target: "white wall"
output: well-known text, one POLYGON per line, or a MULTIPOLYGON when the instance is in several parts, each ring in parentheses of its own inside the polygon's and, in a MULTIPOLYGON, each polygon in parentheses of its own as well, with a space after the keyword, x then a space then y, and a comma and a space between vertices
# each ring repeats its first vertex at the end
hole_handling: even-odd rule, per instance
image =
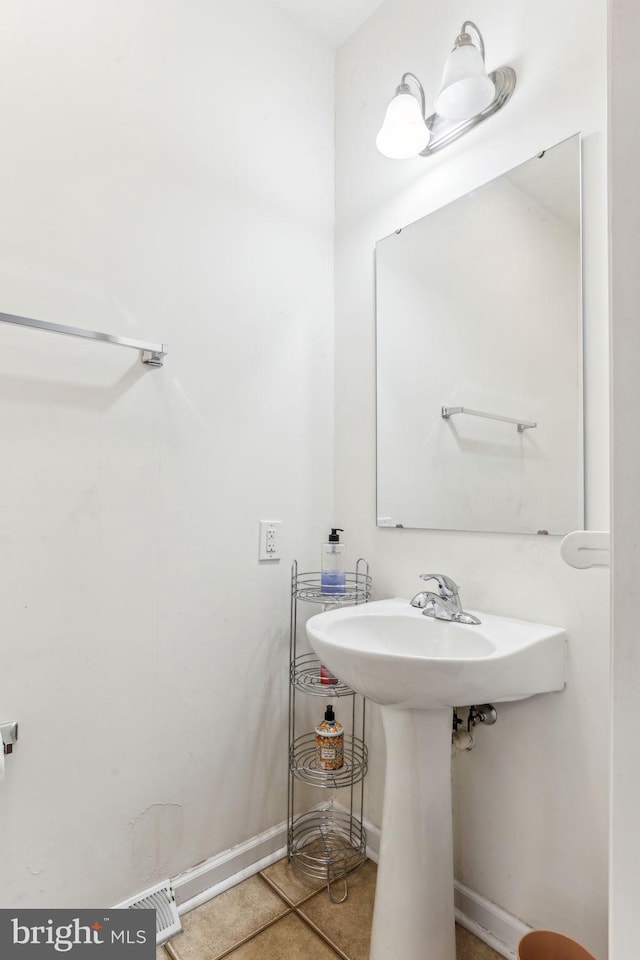
POLYGON ((612 776, 611 821, 610 956, 617 960, 637 955, 637 893, 640 880, 640 834, 638 830, 638 805, 640 794, 640 753, 631 747, 629 734, 637 728, 638 694, 640 687, 640 648, 638 643, 637 616, 640 572, 638 550, 640 535, 640 517, 638 509, 638 476, 640 469, 640 454, 635 416, 638 405, 638 367, 640 355, 640 327, 637 319, 639 292, 638 263, 640 228, 640 207, 637 187, 637 162, 640 140, 638 125, 629 121, 629 113, 640 79, 640 63, 634 38, 638 27, 638 7, 627 0, 610 0, 610 113, 609 170, 611 247, 612 413, 613 654, 612 667, 612 776))
POLYGON ((1 636, 0 719, 19 719, 22 735, 0 790, 0 905, 40 906, 109 904, 268 828, 285 818, 289 558, 312 564, 332 517, 332 406, 333 52, 309 39, 275 5, 255 0, 24 0, 0 9, 2 149, 0 153, 0 310, 170 344, 164 368, 147 371, 134 352, 6 327, 0 328, 0 413, 3 459, 0 505, 1 636), (259 519, 284 520, 283 562, 268 567, 257 563, 259 519))
MULTIPOLYGON (((557 929, 575 937, 602 960, 607 951, 608 603, 609 577, 605 569, 573 570, 560 561, 559 538, 375 529, 374 316, 373 248, 377 240, 576 132, 583 134, 587 527, 608 529, 606 169, 606 6, 605 1, 506 5, 488 0, 477 13, 458 0, 426 4, 413 0, 388 0, 338 53, 337 83, 336 428, 336 514, 347 529, 347 540, 371 561, 377 596, 412 596, 420 571, 444 571, 459 583, 467 607, 565 626, 571 639, 568 685, 564 693, 500 707, 497 727, 479 730, 477 749, 456 759, 455 792, 458 878, 533 926, 557 929), (373 143, 385 108, 404 70, 419 73, 431 98, 437 88, 444 58, 463 20, 472 14, 486 37, 488 68, 509 62, 518 72, 518 85, 511 103, 498 115, 438 156, 399 163, 378 156, 373 143)), ((381 730, 375 722, 370 725, 371 772, 367 782, 369 815, 379 823, 383 758, 381 730)))

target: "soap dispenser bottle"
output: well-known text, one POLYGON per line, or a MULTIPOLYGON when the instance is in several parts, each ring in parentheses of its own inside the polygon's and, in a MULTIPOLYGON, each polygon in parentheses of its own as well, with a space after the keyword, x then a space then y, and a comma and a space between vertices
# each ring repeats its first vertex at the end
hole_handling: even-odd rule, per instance
POLYGON ((345 568, 345 545, 340 542, 339 533, 344 531, 340 528, 332 528, 327 543, 322 545, 321 569, 321 593, 333 595, 346 593, 345 585, 346 581, 345 568))
POLYGON ((344 765, 344 738, 343 727, 335 718, 332 705, 327 705, 324 720, 315 728, 316 756, 316 765, 325 770, 338 770, 344 765))

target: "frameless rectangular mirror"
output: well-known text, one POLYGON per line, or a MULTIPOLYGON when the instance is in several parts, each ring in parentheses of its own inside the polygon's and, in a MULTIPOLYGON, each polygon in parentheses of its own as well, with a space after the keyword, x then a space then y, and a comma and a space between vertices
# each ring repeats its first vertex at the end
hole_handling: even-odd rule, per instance
POLYGON ((476 531, 564 534, 584 526, 581 247, 580 139, 578 134, 381 241, 376 246, 377 439, 377 525, 476 531))

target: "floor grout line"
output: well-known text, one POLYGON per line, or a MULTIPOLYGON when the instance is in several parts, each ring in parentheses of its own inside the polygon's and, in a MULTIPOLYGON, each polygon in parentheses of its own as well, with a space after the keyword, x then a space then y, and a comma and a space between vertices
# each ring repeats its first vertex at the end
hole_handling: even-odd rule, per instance
MULTIPOLYGON (((299 908, 305 905, 312 899, 321 893, 325 892, 324 887, 320 887, 316 890, 311 892, 301 900, 295 903, 280 890, 270 879, 260 872, 260 876, 269 886, 286 904, 291 905, 291 909, 288 913, 293 913, 323 941, 328 946, 332 949, 341 960, 350 960, 350 958, 318 927, 303 914, 299 912, 299 908)), ((223 958, 216 958, 216 960, 223 960, 223 958)))
MULTIPOLYGON (((212 960, 223 960, 235 951, 268 929, 280 920, 290 915, 294 912, 294 906, 275 886, 261 871, 256 875, 272 890, 287 909, 285 911, 264 924, 254 931, 235 943, 221 953, 215 956, 212 960)), ((164 946, 171 960, 181 960, 176 947, 172 946, 172 941, 168 941, 164 946)))
POLYGON ((307 904, 310 900, 323 893, 327 896, 329 896, 325 887, 320 887, 319 889, 312 893, 306 896, 296 904, 296 909, 307 904))
POLYGON ((291 908, 295 908, 295 903, 271 880, 264 873, 260 872, 258 875, 281 900, 291 908))
POLYGON ((317 936, 321 939, 343 960, 350 960, 349 956, 340 949, 330 938, 327 934, 322 931, 316 924, 297 909, 295 911, 296 915, 310 928, 315 932, 317 936))
POLYGON ((273 881, 261 872, 259 875, 269 886, 276 893, 290 906, 295 909, 305 904, 319 893, 322 893, 326 886, 321 886, 316 889, 311 891, 301 899, 299 901, 295 901, 287 896, 273 881))
POLYGON ((163 948, 170 958, 170 960, 179 960, 179 959, 174 949, 171 944, 171 940, 163 944, 163 948))
POLYGON ((286 912, 266 923, 252 934, 247 936, 232 947, 219 955, 213 960, 223 960, 235 951, 261 934, 277 923, 295 912, 293 909, 288 909, 286 912))
MULTIPOLYGON (((294 908, 288 908, 285 912, 277 916, 266 922, 253 932, 235 943, 234 945, 226 949, 221 953, 210 959, 212 960, 222 960, 232 954, 235 950, 239 949, 277 923, 295 912, 294 908)), ((180 960, 179 954, 172 947, 170 955, 173 960, 180 960)), ((170 944, 163 945, 167 948, 170 944)))

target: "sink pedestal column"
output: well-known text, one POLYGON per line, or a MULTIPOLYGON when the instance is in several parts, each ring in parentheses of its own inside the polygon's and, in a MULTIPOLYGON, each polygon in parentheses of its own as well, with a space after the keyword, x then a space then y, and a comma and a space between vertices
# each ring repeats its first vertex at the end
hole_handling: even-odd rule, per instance
POLYGON ((382 707, 387 753, 380 854, 372 932, 370 960, 456 960, 455 937, 451 776, 452 710, 410 710, 382 707))

